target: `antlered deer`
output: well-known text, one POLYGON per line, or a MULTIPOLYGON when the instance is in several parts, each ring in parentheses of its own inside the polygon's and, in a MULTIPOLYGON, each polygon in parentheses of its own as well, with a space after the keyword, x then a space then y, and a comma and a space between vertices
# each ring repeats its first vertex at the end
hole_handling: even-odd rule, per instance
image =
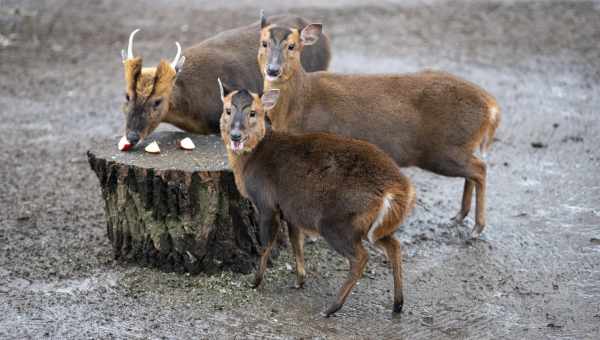
POLYGON ((305 274, 303 252, 304 234, 320 234, 332 248, 349 260, 351 266, 350 275, 342 286, 335 301, 324 313, 329 316, 341 308, 353 287, 362 275, 368 260, 368 254, 361 241, 366 240, 384 250, 391 263, 394 279, 394 312, 401 312, 403 303, 402 282, 402 261, 400 243, 393 234, 415 205, 415 194, 412 184, 400 171, 392 159, 372 144, 331 134, 319 133, 295 135, 270 130, 265 121, 265 109, 271 109, 277 100, 279 90, 270 90, 261 97, 246 90, 232 91, 225 86, 221 86, 224 107, 221 119, 221 134, 226 146, 230 165, 233 170, 236 184, 241 194, 251 200, 257 210, 261 242, 264 246, 254 283, 255 288, 261 283, 269 255, 280 229, 277 218, 281 218, 287 222, 291 242, 296 261, 297 285, 302 287, 305 274))
POLYGON ((276 106, 268 112, 274 131, 303 132, 329 132, 371 142, 385 151, 402 167, 417 166, 441 175, 465 178, 462 206, 455 219, 462 222, 469 213, 473 188, 477 189, 476 224, 472 231, 472 237, 478 237, 485 227, 486 164, 473 154, 478 146, 483 152, 490 146, 500 121, 500 113, 495 99, 480 87, 445 72, 427 71, 412 74, 392 75, 348 75, 325 72, 306 73, 299 61, 299 56, 305 47, 317 43, 322 30, 321 24, 310 24, 301 30, 274 24, 262 29, 258 57, 258 61, 265 79, 264 90, 280 89, 281 97, 276 106))
MULTIPOLYGON (((256 43, 261 27, 268 25, 267 20, 262 13, 260 22, 223 32, 184 51, 181 57, 179 43, 176 59, 171 63, 162 60, 157 67, 142 68, 142 58, 133 55, 133 37, 138 30, 131 32, 127 54, 123 53, 123 62, 125 71, 126 91, 124 109, 126 120, 125 135, 130 145, 134 145, 151 133, 162 122, 169 123, 189 132, 199 134, 218 133, 220 115, 222 107, 218 92, 214 85, 219 76, 232 85, 248 88, 254 91, 262 91, 263 79, 256 61, 256 43)), ((306 49, 302 54, 302 65, 309 71, 325 70, 328 66, 330 59, 329 39, 324 35, 321 43, 306 49)), ((309 23, 302 17, 287 15, 270 17, 268 22, 299 28, 305 27, 309 23)))

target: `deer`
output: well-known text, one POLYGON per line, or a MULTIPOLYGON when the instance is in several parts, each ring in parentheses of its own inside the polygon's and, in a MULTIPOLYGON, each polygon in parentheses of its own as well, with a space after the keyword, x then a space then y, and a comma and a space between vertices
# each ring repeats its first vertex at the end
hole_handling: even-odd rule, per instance
POLYGON ((317 43, 322 32, 322 24, 312 23, 301 29, 274 24, 270 24, 262 29, 257 59, 264 77, 264 92, 278 88, 281 92, 278 103, 266 113, 274 130, 293 133, 328 132, 371 142, 391 156, 399 167, 415 166, 444 176, 465 178, 461 207, 453 220, 461 224, 469 213, 474 188, 476 192, 476 220, 470 236, 477 239, 485 228, 486 163, 475 155, 477 147, 484 156, 492 142, 501 117, 498 105, 494 97, 477 85, 445 72, 429 70, 408 74, 386 74, 380 75, 338 74, 326 71, 307 73, 298 61, 303 49, 317 43))
MULTIPOLYGON (((276 23, 301 28, 310 23, 300 16, 278 15, 267 18, 261 10, 260 22, 222 32, 182 52, 180 44, 176 41, 177 51, 172 63, 162 59, 156 67, 142 67, 142 57, 134 55, 133 48, 134 37, 139 29, 134 30, 129 37, 127 52, 122 51, 126 89, 123 110, 125 117, 125 131, 124 136, 128 145, 133 147, 156 129, 163 122, 173 125, 187 132, 198 134, 207 134, 218 133, 221 108, 221 103, 218 92, 214 85, 219 75, 232 85, 245 87, 257 91, 262 91, 263 81, 261 72, 256 63, 256 42, 260 33, 260 28, 272 23, 276 23)), ((331 58, 331 50, 328 37, 324 35, 321 43, 306 49, 302 54, 302 65, 309 72, 327 69, 331 58)))
POLYGON ((258 288, 263 279, 270 253, 280 230, 279 223, 281 218, 287 223, 289 237, 296 263, 296 287, 303 287, 305 275, 303 245, 305 235, 321 235, 336 252, 348 259, 350 266, 350 274, 340 288, 335 300, 323 314, 329 317, 342 307, 354 286, 362 275, 369 257, 362 241, 367 241, 384 251, 390 262, 394 278, 393 313, 401 313, 403 306, 402 277, 402 253, 399 241, 394 234, 415 205, 415 190, 409 179, 403 175, 393 160, 379 148, 367 142, 325 133, 291 134, 271 129, 266 120, 266 111, 272 109, 279 96, 279 90, 273 89, 260 95, 245 89, 235 90, 218 80, 223 104, 223 110, 220 121, 221 136, 226 147, 228 159, 239 192, 252 202, 256 212, 259 229, 259 238, 263 247, 253 284, 253 288, 258 288))

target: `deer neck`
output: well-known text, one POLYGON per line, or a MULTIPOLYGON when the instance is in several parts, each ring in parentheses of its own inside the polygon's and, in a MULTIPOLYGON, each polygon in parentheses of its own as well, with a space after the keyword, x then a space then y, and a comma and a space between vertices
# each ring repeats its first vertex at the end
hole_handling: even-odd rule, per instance
POLYGON ((232 153, 228 147, 227 150, 227 154, 230 167, 234 174, 235 183, 239 191, 243 197, 248 198, 248 194, 245 185, 243 172, 252 154, 251 152, 247 153, 238 154, 232 153))
POLYGON ((207 125, 192 114, 191 115, 187 108, 186 97, 181 93, 181 89, 176 83, 173 87, 172 91, 168 98, 168 107, 166 113, 161 118, 161 122, 169 123, 185 131, 197 134, 209 134, 210 132, 207 125))
POLYGON ((272 82, 265 79, 264 86, 264 92, 273 89, 280 89, 280 94, 277 103, 268 113, 272 126, 275 131, 287 131, 297 120, 297 115, 302 113, 304 102, 304 94, 307 89, 306 72, 300 67, 289 79, 282 81, 276 81, 272 82))

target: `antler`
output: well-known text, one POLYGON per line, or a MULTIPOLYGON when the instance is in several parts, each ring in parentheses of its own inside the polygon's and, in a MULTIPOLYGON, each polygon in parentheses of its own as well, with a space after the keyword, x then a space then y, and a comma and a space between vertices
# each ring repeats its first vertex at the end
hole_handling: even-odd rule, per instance
POLYGON ((175 69, 177 69, 181 56, 181 47, 179 43, 180 42, 175 42, 175 43, 177 47, 177 51, 176 55, 173 60, 171 64, 171 66, 175 69))
POLYGON ((129 42, 127 51, 127 55, 125 54, 125 50, 122 50, 122 55, 123 61, 127 60, 128 59, 132 59, 134 58, 133 53, 133 40, 136 33, 140 31, 140 29, 136 29, 130 34, 129 38, 129 42))

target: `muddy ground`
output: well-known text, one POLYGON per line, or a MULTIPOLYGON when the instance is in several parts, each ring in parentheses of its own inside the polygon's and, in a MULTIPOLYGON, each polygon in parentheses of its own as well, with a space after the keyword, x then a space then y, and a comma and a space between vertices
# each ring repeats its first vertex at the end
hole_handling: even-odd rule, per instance
POLYGON ((600 63, 600 2, 572 1, 391 1, 366 5, 360 2, 326 1, 265 1, 259 5, 246 1, 223 5, 210 1, 68 1, 0 0, 0 338, 101 338, 282 337, 448 339, 554 339, 591 339, 600 337, 600 63), (177 274, 113 262, 106 231, 98 182, 86 163, 85 152, 98 139, 119 134, 122 124, 123 85, 120 53, 131 30, 140 27, 135 50, 150 64, 174 54, 173 41, 177 39, 186 47, 225 29, 256 21, 260 6, 270 13, 291 11, 323 22, 334 43, 333 70, 341 72, 408 72, 428 67, 447 70, 480 84, 498 97, 504 117, 488 159, 488 225, 481 240, 464 241, 473 221, 457 226, 448 221, 458 209, 462 180, 439 177, 413 168, 406 171, 417 185, 419 204, 400 235, 404 244, 405 310, 401 318, 391 316, 392 277, 381 255, 372 249, 368 272, 337 316, 325 320, 319 314, 332 298, 347 270, 347 264, 322 242, 307 246, 308 281, 304 290, 288 289, 295 277, 288 267, 293 262, 286 250, 275 262, 260 291, 247 288, 250 276, 228 273, 212 277, 177 274))

